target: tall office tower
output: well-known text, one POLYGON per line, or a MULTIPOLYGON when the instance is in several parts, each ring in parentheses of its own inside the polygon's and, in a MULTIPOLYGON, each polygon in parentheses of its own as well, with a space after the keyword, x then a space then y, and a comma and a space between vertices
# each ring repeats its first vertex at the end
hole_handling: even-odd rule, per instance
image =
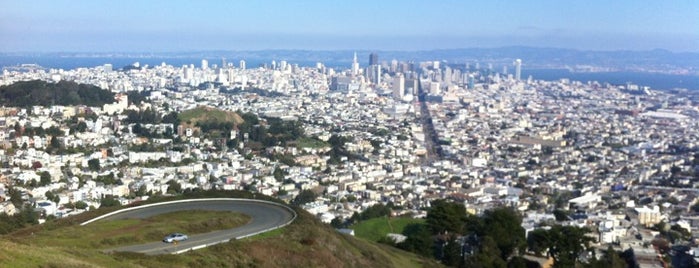
POLYGON ((522 60, 520 59, 516 59, 514 63, 515 69, 515 78, 518 82, 521 78, 521 70, 522 60))
POLYGON ((378 54, 376 53, 370 53, 369 58, 369 64, 370 66, 374 65, 378 65, 379 63, 378 58, 378 54))
POLYGON ((357 60, 357 56, 356 51, 354 54, 352 66, 351 67, 353 76, 354 75, 358 75, 359 73, 359 64, 357 60))
POLYGON ((240 69, 245 70, 246 68, 246 64, 245 60, 240 60, 239 67, 240 69))
POLYGON ((395 59, 394 58, 391 62, 390 69, 391 72, 397 72, 398 65, 398 61, 395 59))
POLYGON ((221 68, 226 68, 228 67, 227 64, 225 57, 222 57, 221 64, 221 68))
POLYGON ((404 95, 405 89, 405 77, 400 73, 394 77, 393 82, 393 95, 396 100, 402 100, 404 95))
POLYGON ((442 81, 444 81, 447 86, 451 85, 452 79, 452 70, 449 66, 445 67, 445 71, 443 72, 443 76, 442 81))
POLYGON ((283 71, 287 69, 287 67, 288 63, 284 60, 283 60, 281 61, 280 62, 280 70, 282 70, 283 71))
POLYGON ((468 89, 473 89, 475 86, 475 76, 473 74, 469 74, 468 77, 467 85, 468 89))
POLYGON ((379 65, 373 65, 372 68, 374 68, 374 84, 378 85, 381 83, 382 67, 379 65))
POLYGON ((413 95, 416 96, 418 95, 418 79, 412 78, 410 79, 406 79, 405 84, 405 88, 408 93, 413 95))
POLYGON ((208 68, 208 61, 206 59, 202 59, 201 62, 201 69, 203 70, 207 70, 208 68))

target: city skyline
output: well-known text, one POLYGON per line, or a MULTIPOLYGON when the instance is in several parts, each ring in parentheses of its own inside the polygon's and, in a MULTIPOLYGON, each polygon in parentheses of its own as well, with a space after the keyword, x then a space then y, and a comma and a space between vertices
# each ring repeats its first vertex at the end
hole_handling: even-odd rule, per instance
POLYGON ((699 51, 699 36, 694 25, 699 25, 699 3, 694 1, 648 2, 617 1, 611 3, 600 1, 589 1, 582 3, 567 3, 548 1, 468 3, 456 1, 445 1, 436 3, 413 1, 387 1, 377 2, 361 1, 339 2, 299 1, 269 1, 241 2, 209 1, 205 3, 184 1, 112 2, 62 1, 22 2, 4 0, 0 18, 0 37, 4 41, 0 48, 0 52, 51 52, 74 51, 104 52, 111 51, 161 51, 279 49, 334 50, 338 49, 399 50, 445 49, 450 48, 516 46, 557 47, 590 50, 646 50, 659 48, 674 51, 699 51))

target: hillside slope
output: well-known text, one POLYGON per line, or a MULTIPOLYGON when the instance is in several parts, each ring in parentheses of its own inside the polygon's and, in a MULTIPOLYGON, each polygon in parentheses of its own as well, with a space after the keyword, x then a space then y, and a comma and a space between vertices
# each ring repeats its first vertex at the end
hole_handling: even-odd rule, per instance
POLYGON ((179 255, 170 255, 148 256, 132 253, 105 253, 89 245, 95 241, 85 241, 83 245, 42 244, 36 237, 48 235, 66 235, 59 231, 67 225, 74 225, 88 216, 99 214, 91 212, 87 215, 43 225, 24 229, 0 238, 0 267, 432 267, 441 266, 434 262, 388 246, 359 239, 338 233, 328 225, 321 223, 305 211, 297 209, 299 216, 295 222, 285 228, 250 238, 223 244, 179 255))

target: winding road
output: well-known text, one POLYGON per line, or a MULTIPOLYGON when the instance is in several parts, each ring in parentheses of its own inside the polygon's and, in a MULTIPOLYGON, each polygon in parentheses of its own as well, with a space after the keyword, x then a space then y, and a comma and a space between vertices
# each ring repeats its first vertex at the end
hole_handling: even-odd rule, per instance
POLYGON ((101 216, 81 224, 85 225, 98 220, 114 220, 132 218, 146 218, 165 213, 186 210, 202 210, 233 211, 251 216, 251 221, 247 224, 233 229, 213 231, 206 233, 190 235, 188 240, 173 244, 165 243, 160 241, 144 244, 127 246, 111 249, 107 251, 120 251, 144 253, 148 255, 167 254, 176 254, 220 243, 228 242, 232 239, 238 239, 273 230, 290 224, 296 217, 296 213, 288 207, 281 204, 266 201, 246 199, 222 198, 211 198, 207 199, 194 199, 173 201, 146 205, 124 209, 101 216))

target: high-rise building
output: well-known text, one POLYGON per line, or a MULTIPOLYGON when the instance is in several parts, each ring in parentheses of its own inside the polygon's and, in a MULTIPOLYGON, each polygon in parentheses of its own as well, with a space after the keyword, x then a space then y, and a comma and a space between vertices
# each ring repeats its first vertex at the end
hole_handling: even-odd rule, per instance
POLYGON ((400 73, 394 77, 393 84, 393 95, 396 100, 402 100, 405 92, 405 77, 400 73))
POLYGON ((518 82, 521 78, 521 70, 522 60, 520 59, 516 59, 514 63, 515 69, 515 78, 518 82))
POLYGON ((352 74, 354 75, 358 75, 359 73, 359 64, 357 58, 357 56, 356 51, 354 54, 352 66, 352 74))
POLYGON ((221 64, 221 68, 226 68, 228 67, 227 64, 225 57, 222 57, 221 64))
POLYGON ((467 84, 467 88, 469 89, 473 89, 475 86, 475 76, 473 74, 469 74, 468 77, 467 84))
POLYGON ((208 68, 208 61, 206 59, 202 59, 201 62, 201 69, 203 70, 207 70, 208 68))
POLYGON ((245 60, 240 60, 239 67, 240 69, 245 70, 246 68, 246 64, 245 60))
POLYGON ((376 53, 370 53, 369 58, 369 64, 370 66, 374 65, 378 65, 379 63, 378 58, 378 54, 376 53))

